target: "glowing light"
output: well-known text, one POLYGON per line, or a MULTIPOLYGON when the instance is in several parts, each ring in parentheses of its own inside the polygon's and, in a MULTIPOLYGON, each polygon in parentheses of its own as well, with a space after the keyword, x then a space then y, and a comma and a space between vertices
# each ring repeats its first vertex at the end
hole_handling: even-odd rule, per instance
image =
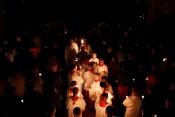
POLYGON ((128 96, 125 97, 128 98, 128 96))
POLYGON ((84 39, 81 39, 81 44, 84 44, 84 39))
POLYGON ((116 83, 118 83, 118 80, 115 80, 116 83))
POLYGON ((135 78, 133 78, 133 83, 135 80, 135 78))
POLYGON ((142 95, 142 99, 144 99, 144 95, 142 95))
POLYGON ((42 73, 39 73, 40 78, 42 75, 42 73))
POLYGON ((145 80, 148 80, 150 78, 148 77, 147 76, 145 80))
POLYGON ((163 57, 163 62, 167 61, 167 60, 166 56, 164 59, 163 57))
POLYGON ((157 115, 153 115, 153 117, 159 117, 157 115))
POLYGON ((21 103, 24 103, 24 101, 25 100, 21 99, 21 103))

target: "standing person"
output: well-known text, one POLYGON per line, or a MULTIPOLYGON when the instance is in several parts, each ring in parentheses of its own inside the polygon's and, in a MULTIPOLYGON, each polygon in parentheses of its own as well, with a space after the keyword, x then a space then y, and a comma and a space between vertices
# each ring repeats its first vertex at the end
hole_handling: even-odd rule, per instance
POLYGON ((141 111, 142 100, 141 99, 138 94, 138 92, 136 88, 132 88, 131 94, 129 97, 125 97, 127 98, 123 101, 123 105, 126 107, 125 116, 126 117, 140 117, 141 111))
POLYGON ((92 57, 89 59, 89 63, 94 62, 92 63, 99 64, 99 59, 97 58, 97 54, 96 53, 92 53, 92 57))
POLYGON ((65 54, 64 52, 65 61, 68 68, 69 66, 70 65, 73 63, 76 56, 77 53, 78 55, 79 50, 78 45, 74 40, 70 40, 70 41, 66 47, 65 48, 65 54))
MULTIPOLYGON (((66 106, 67 104, 68 113, 68 117, 73 117, 73 112, 74 108, 79 107, 83 112, 85 109, 86 104, 84 100, 84 99, 78 96, 78 88, 76 87, 75 86, 72 90, 73 94, 74 95, 68 98, 67 99, 66 106)), ((81 117, 82 117, 82 112, 80 116, 81 117)))
POLYGON ((101 77, 104 76, 108 76, 108 68, 106 64, 105 64, 103 59, 101 59, 100 58, 99 63, 95 68, 95 73, 99 73, 101 77))
POLYGON ((96 115, 95 117, 107 117, 106 111, 106 107, 109 106, 107 102, 108 94, 104 93, 102 95, 101 93, 100 99, 96 101, 95 105, 96 115))

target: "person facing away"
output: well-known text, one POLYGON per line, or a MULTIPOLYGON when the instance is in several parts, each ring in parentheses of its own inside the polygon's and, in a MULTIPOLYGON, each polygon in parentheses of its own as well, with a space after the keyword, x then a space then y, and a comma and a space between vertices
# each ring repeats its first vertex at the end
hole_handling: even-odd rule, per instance
POLYGON ((107 106, 105 112, 106 110, 107 117, 115 117, 113 116, 114 110, 112 106, 111 106, 107 106))
POLYGON ((73 114, 74 116, 72 117, 80 117, 81 115, 81 109, 79 107, 75 107, 73 110, 73 114))
POLYGON ((132 88, 131 94, 129 97, 125 97, 127 98, 123 101, 123 105, 126 107, 125 116, 126 117, 140 117, 141 111, 142 100, 141 99, 138 94, 138 92, 136 88, 132 88))
POLYGON ((96 113, 95 117, 107 117, 106 111, 106 107, 110 105, 107 103, 108 94, 107 93, 103 93, 102 95, 101 93, 100 99, 98 99, 95 103, 95 107, 96 113))
MULTIPOLYGON (((83 112, 85 109, 86 104, 84 100, 84 99, 78 96, 78 89, 79 88, 75 87, 72 89, 73 95, 73 96, 67 98, 67 102, 66 103, 68 111, 68 117, 73 117, 73 111, 75 107, 79 107, 83 112)), ((80 116, 81 117, 82 117, 82 112, 80 116)))

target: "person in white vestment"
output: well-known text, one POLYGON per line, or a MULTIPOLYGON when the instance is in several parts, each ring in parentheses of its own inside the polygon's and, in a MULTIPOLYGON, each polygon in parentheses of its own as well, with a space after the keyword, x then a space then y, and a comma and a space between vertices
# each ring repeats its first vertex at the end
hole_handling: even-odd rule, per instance
POLYGON ((139 95, 138 97, 138 93, 136 88, 132 88, 132 91, 130 96, 129 97, 125 97, 127 98, 123 101, 123 105, 126 107, 125 116, 126 117, 140 117, 141 111, 142 100, 141 99, 139 95))
POLYGON ((108 76, 108 68, 106 64, 105 64, 103 59, 101 59, 100 58, 99 63, 95 68, 95 73, 99 73, 101 77, 104 76, 108 76))
POLYGON ((96 65, 99 64, 99 59, 97 58, 97 54, 95 53, 93 53, 91 58, 89 59, 89 63, 95 63, 96 65))
POLYGON ((84 85, 83 89, 87 91, 89 91, 87 90, 91 87, 91 83, 92 85, 94 78, 93 80, 94 75, 94 71, 93 66, 89 65, 88 68, 88 70, 83 73, 84 85))
POLYGON ((95 107, 96 113, 95 117, 107 117, 106 111, 106 107, 109 106, 107 102, 108 94, 104 93, 103 94, 102 93, 100 97, 95 103, 95 107))
POLYGON ((89 90, 89 97, 92 101, 96 101, 97 97, 96 95, 96 91, 101 89, 100 84, 100 79, 99 74, 94 74, 94 79, 92 84, 89 90))
MULTIPOLYGON (((79 107, 81 110, 82 111, 86 110, 85 109, 86 103, 83 98, 82 98, 77 95, 78 93, 78 89, 79 88, 75 87, 71 90, 73 91, 73 96, 67 98, 66 107, 67 105, 68 113, 68 117, 74 117, 73 112, 74 108, 79 107)), ((82 112, 80 116, 81 117, 82 117, 82 112)))
MULTIPOLYGON (((70 85, 67 91, 67 98, 73 96, 73 94, 72 90, 75 86, 76 87, 79 89, 79 88, 76 81, 71 81, 70 85)), ((83 96, 81 92, 80 93, 80 89, 78 92, 78 96, 82 98, 83 98, 83 96)))
POLYGON ((97 100, 95 101, 99 100, 99 99, 101 95, 101 94, 106 93, 108 95, 107 102, 109 105, 113 105, 112 104, 113 95, 109 92, 107 88, 107 84, 104 82, 100 82, 100 88, 98 90, 97 89, 95 93, 96 93, 97 100))
POLYGON ((71 72, 70 73, 68 77, 69 77, 69 82, 74 81, 76 81, 78 88, 79 86, 79 91, 82 92, 82 89, 84 81, 82 77, 82 73, 81 69, 78 68, 77 65, 74 65, 71 72))

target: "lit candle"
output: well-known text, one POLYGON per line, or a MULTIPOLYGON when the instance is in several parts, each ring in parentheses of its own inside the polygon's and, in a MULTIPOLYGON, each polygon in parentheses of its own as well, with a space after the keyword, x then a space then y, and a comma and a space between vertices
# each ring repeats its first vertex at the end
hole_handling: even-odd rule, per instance
POLYGON ((40 78, 42 75, 42 73, 39 73, 40 78))
POLYGON ((147 76, 145 80, 148 80, 150 78, 148 77, 147 76))
POLYGON ((84 44, 84 39, 81 39, 81 44, 84 44))
POLYGON ((21 99, 21 103, 24 103, 24 101, 25 100, 21 99))
POLYGON ((142 99, 144 99, 144 95, 142 95, 142 99))
POLYGON ((166 56, 164 59, 163 57, 163 62, 167 61, 167 60, 166 56))

